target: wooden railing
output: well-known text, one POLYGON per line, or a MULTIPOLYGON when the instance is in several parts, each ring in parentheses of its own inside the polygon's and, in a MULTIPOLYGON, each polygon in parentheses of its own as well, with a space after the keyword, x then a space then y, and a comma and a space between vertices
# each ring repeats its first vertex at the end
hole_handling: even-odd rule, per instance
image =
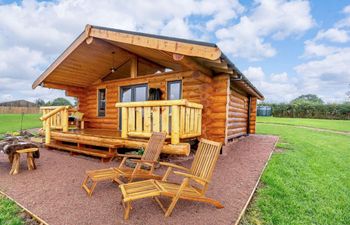
POLYGON ((180 139, 187 138, 197 137, 201 135, 202 105, 196 103, 192 103, 184 99, 182 100, 167 100, 155 101, 133 102, 116 103, 116 107, 121 108, 121 119, 122 125, 121 136, 122 138, 133 137, 150 137, 152 132, 157 132, 161 131, 167 133, 167 137, 171 139, 171 144, 179 144, 180 139))
POLYGON ((50 144, 51 133, 51 129, 60 129, 64 132, 68 132, 68 110, 72 107, 70 106, 50 106, 46 107, 41 107, 40 110, 41 110, 43 115, 40 119, 43 123, 43 129, 45 132, 45 142, 46 144, 50 144))

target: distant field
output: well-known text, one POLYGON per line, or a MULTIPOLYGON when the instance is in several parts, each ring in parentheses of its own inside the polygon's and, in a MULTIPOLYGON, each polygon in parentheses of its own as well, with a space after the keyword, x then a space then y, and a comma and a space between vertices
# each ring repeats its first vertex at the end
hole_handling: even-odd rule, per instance
POLYGON ((350 120, 337 120, 315 119, 293 118, 266 117, 257 117, 257 122, 269 123, 278 124, 294 125, 299 126, 305 126, 317 128, 333 130, 340 131, 349 131, 350 133, 350 120))
MULTIPOLYGON (((7 133, 5 132, 10 132, 19 131, 21 128, 21 114, 0 114, 0 134, 7 133)), ((40 114, 24 114, 23 121, 23 126, 22 124, 23 129, 25 129, 41 127, 42 125, 41 121, 39 120, 40 114)))

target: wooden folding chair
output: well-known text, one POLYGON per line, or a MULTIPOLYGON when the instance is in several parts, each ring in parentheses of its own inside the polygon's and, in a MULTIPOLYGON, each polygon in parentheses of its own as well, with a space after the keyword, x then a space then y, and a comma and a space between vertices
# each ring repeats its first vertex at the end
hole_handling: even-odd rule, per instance
POLYGON ((128 219, 131 207, 131 202, 138 199, 148 198, 150 197, 154 198, 164 212, 166 217, 170 216, 178 200, 181 199, 203 202, 211 204, 219 208, 223 208, 223 205, 219 202, 205 196, 206 191, 209 183, 217 160, 219 155, 222 144, 208 140, 202 139, 200 142, 192 164, 191 169, 169 163, 160 162, 160 164, 168 167, 168 168, 161 181, 153 179, 125 184, 119 186, 122 192, 122 201, 125 209, 124 214, 124 219, 128 219), (177 175, 183 176, 184 178, 181 184, 167 182, 167 179, 173 168, 185 171, 183 172, 173 171, 177 175), (165 208, 159 197, 161 196, 169 197, 173 199, 167 209, 165 208), (196 182, 200 188, 191 185, 190 181, 196 182))
POLYGON ((98 182, 107 180, 114 181, 120 184, 124 183, 120 178, 122 177, 128 179, 128 183, 132 181, 136 178, 145 179, 161 179, 162 177, 158 175, 154 174, 154 169, 155 165, 158 161, 159 156, 161 152, 166 136, 166 134, 161 132, 153 132, 149 140, 144 152, 142 156, 138 155, 131 155, 117 154, 123 157, 122 161, 119 167, 113 168, 94 170, 86 171, 86 177, 82 184, 82 188, 87 192, 89 196, 92 196, 94 190, 98 182), (135 168, 126 167, 125 163, 128 158, 134 158, 136 157, 141 159, 132 159, 130 160, 136 163, 135 168), (141 167, 145 165, 151 168, 149 170, 141 167), (89 181, 91 181, 91 186, 88 185, 89 181))

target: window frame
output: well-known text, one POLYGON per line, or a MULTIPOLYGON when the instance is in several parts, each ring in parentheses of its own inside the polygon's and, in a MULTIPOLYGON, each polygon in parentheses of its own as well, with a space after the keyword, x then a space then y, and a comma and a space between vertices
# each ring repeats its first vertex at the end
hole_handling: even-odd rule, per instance
POLYGON ((98 118, 102 118, 106 117, 107 113, 107 88, 103 87, 104 88, 98 88, 97 91, 97 116, 98 118), (104 115, 101 115, 100 112, 101 112, 100 109, 100 96, 101 90, 104 90, 105 97, 104 100, 105 105, 104 106, 104 115))
MULTIPOLYGON (((124 102, 122 101, 123 95, 122 97, 123 89, 131 88, 131 101, 129 102, 136 102, 132 100, 135 100, 135 92, 136 94, 135 88, 140 87, 146 87, 146 100, 144 101, 148 101, 149 91, 148 83, 144 83, 140 84, 130 85, 124 86, 120 86, 119 89, 119 102, 124 102)), ((120 110, 119 108, 119 128, 121 131, 122 121, 121 108, 120 110)))
POLYGON ((169 99, 170 95, 170 89, 171 91, 170 85, 178 83, 180 84, 180 98, 178 99, 182 99, 183 97, 183 87, 182 80, 170 80, 172 81, 167 81, 167 88, 166 92, 167 96, 167 100, 171 100, 169 99))
POLYGON ((135 98, 136 93, 135 88, 140 87, 144 87, 146 88, 145 92, 146 96, 146 100, 144 101, 147 101, 148 97, 148 92, 149 88, 148 87, 148 83, 144 83, 142 84, 131 85, 125 86, 120 86, 120 90, 119 95, 120 95, 119 100, 119 102, 122 102, 122 99, 123 95, 122 97, 123 89, 125 89, 130 88, 131 90, 131 102, 136 102, 132 100, 136 99, 135 98))

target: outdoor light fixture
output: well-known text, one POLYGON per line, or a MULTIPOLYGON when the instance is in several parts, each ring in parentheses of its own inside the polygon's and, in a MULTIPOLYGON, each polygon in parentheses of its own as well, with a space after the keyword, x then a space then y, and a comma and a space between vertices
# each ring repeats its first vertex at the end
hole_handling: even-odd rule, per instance
POLYGON ((111 69, 111 73, 112 73, 116 72, 117 68, 115 66, 115 52, 114 51, 112 52, 113 58, 113 63, 111 69))

